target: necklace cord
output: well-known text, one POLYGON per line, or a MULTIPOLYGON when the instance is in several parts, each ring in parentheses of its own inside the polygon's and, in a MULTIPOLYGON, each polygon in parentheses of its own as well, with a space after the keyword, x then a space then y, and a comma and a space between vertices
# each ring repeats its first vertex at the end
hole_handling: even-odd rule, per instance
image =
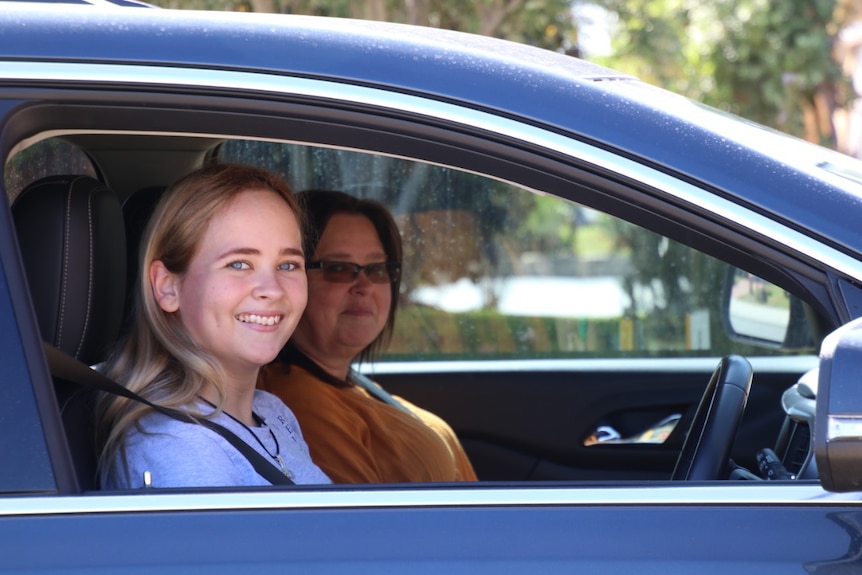
MULTIPOLYGON (((256 433, 243 422, 226 411, 222 409, 220 412, 244 428, 257 442, 261 447, 273 460, 277 462, 283 473, 289 477, 291 476, 282 457, 280 455, 280 444, 274 432, 266 423, 265 419, 252 410, 252 416, 257 424, 267 429, 275 444, 275 455, 270 451, 256 433)), ((214 409, 218 410, 217 406, 202 396, 198 395, 199 399, 214 409)))

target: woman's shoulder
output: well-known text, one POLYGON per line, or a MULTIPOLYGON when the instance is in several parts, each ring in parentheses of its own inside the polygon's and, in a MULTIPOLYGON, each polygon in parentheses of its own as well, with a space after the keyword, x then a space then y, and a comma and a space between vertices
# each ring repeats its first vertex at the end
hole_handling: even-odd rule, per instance
POLYGON ((206 453, 209 458, 214 455, 223 456, 227 451, 224 441, 217 433, 201 425, 177 419, 162 413, 156 412, 144 415, 137 423, 129 428, 125 437, 126 451, 130 457, 155 462, 170 462, 175 465, 177 460, 189 459, 194 460, 206 453))
POLYGON ((126 441, 130 444, 144 443, 151 446, 163 442, 170 443, 180 439, 190 445, 195 443, 199 449, 201 444, 214 446, 221 443, 221 436, 207 427, 197 424, 192 421, 184 421, 159 412, 152 412, 145 415, 127 431, 126 441))
POLYGON ((130 433, 138 433, 151 434, 166 433, 172 435, 184 435, 195 432, 197 426, 191 425, 187 422, 158 411, 151 411, 145 414, 138 420, 137 425, 133 425, 130 429, 130 433))
POLYGON ((264 484, 244 458, 217 433, 202 425, 178 420, 161 413, 152 413, 146 415, 128 430, 125 442, 124 455, 117 454, 115 463, 116 469, 102 478, 106 485, 122 488, 141 488, 144 470, 150 472, 154 487, 179 487, 253 485, 264 484))

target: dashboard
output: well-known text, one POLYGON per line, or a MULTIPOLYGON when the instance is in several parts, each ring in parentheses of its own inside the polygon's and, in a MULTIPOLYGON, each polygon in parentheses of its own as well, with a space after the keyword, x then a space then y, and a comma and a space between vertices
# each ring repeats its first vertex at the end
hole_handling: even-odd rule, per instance
MULTIPOLYGON (((819 369, 813 369, 802 375, 797 383, 786 390, 782 396, 782 408, 786 416, 773 451, 788 474, 790 479, 818 479, 817 465, 814 455, 814 441, 813 434, 819 369)), ((761 463, 762 457, 758 454, 758 462, 761 463)), ((763 464, 760 471, 763 472, 763 464)))

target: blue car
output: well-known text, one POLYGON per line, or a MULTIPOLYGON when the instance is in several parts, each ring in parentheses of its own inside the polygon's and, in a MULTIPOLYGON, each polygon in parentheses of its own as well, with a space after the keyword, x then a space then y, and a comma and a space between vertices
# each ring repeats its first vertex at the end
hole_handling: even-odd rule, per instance
POLYGON ((475 35, 387 23, 286 15, 130 9, 114 6, 3 2, 0 8, 0 135, 6 203, 0 218, 0 571, 45 573, 118 572, 490 573, 823 574, 862 572, 862 474, 857 320, 862 314, 862 167, 857 160, 742 120, 622 74, 566 55, 475 35), (127 328, 141 230, 161 192, 176 179, 211 162, 246 163, 276 171, 296 190, 337 189, 385 203, 398 222, 405 248, 398 316, 391 344, 373 363, 357 366, 386 389, 443 417, 457 433, 479 477, 479 482, 105 491, 96 482, 90 407, 79 399, 89 377, 127 328), (65 203, 66 191, 83 184, 102 200, 77 212, 65 203))

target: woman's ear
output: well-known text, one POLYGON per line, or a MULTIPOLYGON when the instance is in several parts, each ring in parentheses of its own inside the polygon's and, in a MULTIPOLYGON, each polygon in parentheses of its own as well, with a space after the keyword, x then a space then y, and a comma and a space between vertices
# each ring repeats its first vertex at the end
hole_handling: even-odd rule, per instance
POLYGON ((175 312, 179 310, 179 280, 178 276, 168 270, 161 260, 156 260, 151 263, 149 270, 149 277, 154 296, 156 301, 162 310, 169 313, 175 312))

